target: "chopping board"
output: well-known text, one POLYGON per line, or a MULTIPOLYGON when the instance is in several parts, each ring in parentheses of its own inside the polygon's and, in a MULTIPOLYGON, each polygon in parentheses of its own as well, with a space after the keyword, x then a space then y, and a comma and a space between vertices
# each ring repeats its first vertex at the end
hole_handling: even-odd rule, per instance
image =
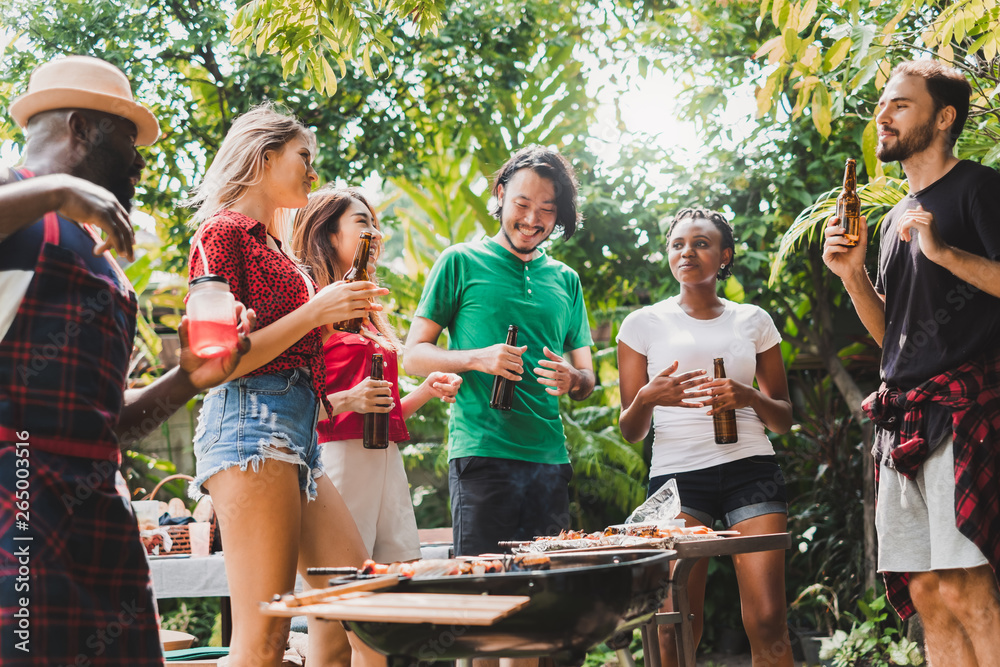
POLYGON ((262 614, 272 616, 289 617, 303 615, 335 620, 369 621, 407 623, 461 624, 481 626, 491 625, 524 607, 531 599, 526 596, 475 595, 415 593, 380 593, 359 592, 338 596, 323 602, 300 606, 290 607, 281 601, 261 604, 262 614))

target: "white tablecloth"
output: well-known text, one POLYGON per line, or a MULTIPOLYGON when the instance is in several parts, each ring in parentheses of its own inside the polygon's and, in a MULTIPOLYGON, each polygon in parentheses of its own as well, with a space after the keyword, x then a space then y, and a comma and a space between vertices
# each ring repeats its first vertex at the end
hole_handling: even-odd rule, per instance
POLYGON ((204 557, 151 559, 150 563, 154 593, 157 598, 202 597, 221 597, 230 596, 225 571, 224 560, 221 554, 204 557))

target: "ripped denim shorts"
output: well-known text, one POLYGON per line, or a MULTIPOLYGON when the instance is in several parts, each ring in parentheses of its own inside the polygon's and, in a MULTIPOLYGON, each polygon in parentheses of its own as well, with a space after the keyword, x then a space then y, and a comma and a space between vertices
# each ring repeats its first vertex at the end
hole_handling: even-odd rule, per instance
POLYGON ((217 473, 237 465, 244 471, 250 466, 257 473, 264 459, 273 459, 299 465, 299 488, 307 493, 310 501, 316 497, 316 479, 323 474, 316 429, 319 404, 312 388, 308 370, 300 368, 260 375, 242 377, 211 389, 204 399, 193 443, 196 460, 196 473, 190 489, 193 498, 208 493, 203 487, 204 482, 217 473))

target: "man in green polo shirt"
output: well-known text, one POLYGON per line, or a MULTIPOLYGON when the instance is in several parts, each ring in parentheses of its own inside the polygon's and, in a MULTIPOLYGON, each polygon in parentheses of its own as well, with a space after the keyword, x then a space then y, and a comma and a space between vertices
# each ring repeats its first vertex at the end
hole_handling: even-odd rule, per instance
POLYGON ((567 393, 577 401, 591 395, 595 382, 590 347, 592 342, 580 280, 577 273, 538 248, 559 226, 568 239, 578 226, 577 186, 572 167, 558 152, 532 145, 517 152, 495 175, 492 189, 501 230, 494 237, 448 247, 435 264, 425 285, 406 344, 404 367, 407 373, 424 376, 435 370, 460 373, 464 380, 457 396, 449 427, 449 476, 455 555, 474 555, 498 550, 498 542, 554 534, 569 526, 568 483, 572 475, 557 399, 567 393), (512 409, 508 412, 488 407, 495 375, 516 381, 512 409), (505 345, 508 325, 518 326, 518 346, 505 345), (438 348, 437 339, 444 328, 449 329, 449 349, 438 348))

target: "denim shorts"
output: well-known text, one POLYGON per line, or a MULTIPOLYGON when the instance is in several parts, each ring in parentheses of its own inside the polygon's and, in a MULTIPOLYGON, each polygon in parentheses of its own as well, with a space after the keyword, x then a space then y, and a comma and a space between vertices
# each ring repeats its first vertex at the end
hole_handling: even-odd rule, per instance
POLYGON ((237 465, 244 471, 250 466, 258 473, 265 458, 299 465, 299 488, 306 492, 310 501, 316 497, 316 479, 323 474, 316 432, 319 404, 311 385, 310 376, 307 370, 299 368, 254 376, 245 376, 214 388, 206 394, 200 414, 193 445, 197 463, 195 479, 191 485, 191 496, 198 497, 208 492, 203 486, 204 482, 217 473, 237 465))
POLYGON ((657 476, 650 479, 648 496, 654 493, 671 478, 676 479, 683 512, 712 527, 717 519, 722 519, 727 528, 749 519, 772 513, 787 513, 787 498, 784 477, 774 455, 758 455, 699 470, 657 476))

